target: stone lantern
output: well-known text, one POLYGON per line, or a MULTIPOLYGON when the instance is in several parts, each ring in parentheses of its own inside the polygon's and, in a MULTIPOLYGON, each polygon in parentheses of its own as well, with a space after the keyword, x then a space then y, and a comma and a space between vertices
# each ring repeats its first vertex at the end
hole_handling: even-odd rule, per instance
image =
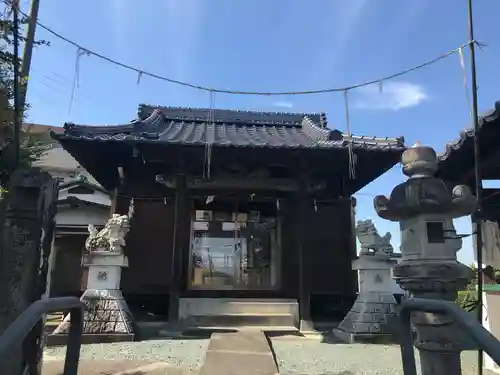
MULTIPOLYGON (((457 291, 464 288, 473 275, 473 271, 468 267, 458 262, 456 254, 462 245, 461 239, 456 233, 452 219, 472 214, 475 210, 476 201, 469 188, 461 185, 452 187, 445 182, 434 177, 438 169, 437 155, 433 149, 417 144, 403 153, 401 162, 403 167, 403 173, 410 178, 394 188, 389 198, 378 196, 374 198, 374 206, 377 213, 381 218, 400 222, 402 262, 394 267, 393 274, 396 281, 402 288, 410 292, 413 297, 439 299, 452 301, 456 299, 457 291)), ((414 312, 412 320, 416 333, 415 346, 420 350, 422 375, 439 374, 461 374, 460 354, 462 346, 462 334, 451 317, 441 314, 414 312)))

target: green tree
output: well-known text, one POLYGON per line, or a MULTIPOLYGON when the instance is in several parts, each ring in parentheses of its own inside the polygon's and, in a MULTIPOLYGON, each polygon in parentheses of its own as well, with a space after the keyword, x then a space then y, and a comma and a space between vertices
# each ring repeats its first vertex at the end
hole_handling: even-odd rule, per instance
MULTIPOLYGON (((14 166, 14 109, 13 105, 14 93, 14 63, 13 46, 14 26, 12 20, 3 18, 0 22, 0 189, 5 186, 9 179, 14 166)), ((20 163, 19 167, 30 167, 43 153, 47 145, 35 135, 21 130, 20 139, 20 163)), ((19 43, 25 42, 25 38, 22 35, 22 26, 28 22, 26 18, 20 18, 19 43)), ((36 41, 34 45, 48 45, 47 41, 36 41)), ((22 114, 23 120, 30 106, 26 105, 22 114)))

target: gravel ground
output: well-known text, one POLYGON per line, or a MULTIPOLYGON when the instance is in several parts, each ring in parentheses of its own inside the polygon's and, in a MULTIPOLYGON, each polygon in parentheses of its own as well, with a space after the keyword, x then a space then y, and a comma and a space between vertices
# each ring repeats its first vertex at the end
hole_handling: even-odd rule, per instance
MULTIPOLYGON (((181 368, 189 369, 190 371, 199 369, 203 362, 206 351, 208 347, 209 340, 197 339, 192 339, 188 340, 159 340, 139 342, 100 344, 82 345, 80 359, 85 360, 120 360, 143 361, 161 361, 173 366, 181 368)), ((52 361, 63 360, 65 356, 66 347, 51 347, 44 350, 44 361, 52 361)))
MULTIPOLYGON (((293 373, 315 375, 327 374, 360 375, 389 375, 402 374, 401 356, 399 346, 371 345, 356 344, 352 345, 323 343, 317 340, 305 339, 272 339, 272 344, 276 355, 280 373, 293 373)), ((477 375, 476 364, 477 355, 474 350, 462 353, 462 369, 463 375, 477 375)), ((420 373, 418 362, 417 367, 420 373)))

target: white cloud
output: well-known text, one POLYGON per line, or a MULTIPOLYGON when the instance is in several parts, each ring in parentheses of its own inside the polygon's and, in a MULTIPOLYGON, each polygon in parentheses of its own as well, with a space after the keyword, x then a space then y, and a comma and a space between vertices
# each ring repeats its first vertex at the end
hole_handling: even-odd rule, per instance
POLYGON ((402 109, 417 106, 421 104, 428 99, 428 95, 423 87, 420 85, 407 82, 388 82, 381 85, 371 85, 358 89, 353 92, 354 102, 354 107, 359 109, 380 110, 392 110, 396 111, 402 109))
POLYGON ((274 103, 274 106, 278 107, 287 108, 293 108, 293 103, 284 101, 281 101, 274 103))

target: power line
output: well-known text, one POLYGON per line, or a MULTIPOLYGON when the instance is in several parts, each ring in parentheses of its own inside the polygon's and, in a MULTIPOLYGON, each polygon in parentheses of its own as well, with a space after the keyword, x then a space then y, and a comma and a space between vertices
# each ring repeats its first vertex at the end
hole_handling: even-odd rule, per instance
MULTIPOLYGON (((460 51, 464 48, 472 44, 478 44, 474 39, 462 45, 433 59, 424 62, 411 68, 400 71, 400 72, 388 75, 381 78, 347 86, 322 89, 297 91, 273 92, 243 91, 245 90, 228 90, 203 86, 173 79, 140 69, 113 59, 89 49, 64 36, 41 23, 37 21, 38 26, 56 37, 77 48, 79 52, 97 57, 108 62, 134 72, 138 74, 138 78, 144 76, 148 76, 163 81, 182 86, 198 90, 216 93, 220 93, 238 95, 273 96, 300 95, 307 95, 336 92, 343 92, 358 88, 375 84, 381 84, 386 81, 402 76, 433 64, 443 59, 460 51)), ((27 15, 21 11, 19 12, 27 17, 27 15)), ((8 0, 2 0, 6 4, 8 0)))

